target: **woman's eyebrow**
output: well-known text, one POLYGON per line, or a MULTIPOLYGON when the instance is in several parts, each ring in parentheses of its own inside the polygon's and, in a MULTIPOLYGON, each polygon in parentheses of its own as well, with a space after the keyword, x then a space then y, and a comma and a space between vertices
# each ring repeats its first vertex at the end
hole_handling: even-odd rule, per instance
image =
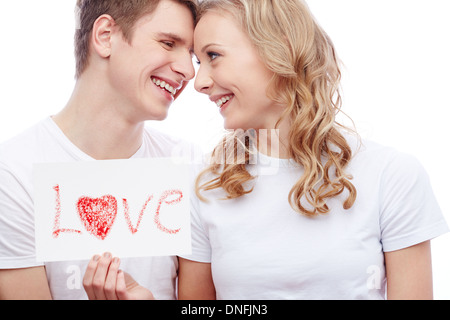
POLYGON ((213 46, 220 46, 220 45, 215 43, 211 43, 206 45, 201 49, 202 54, 203 53, 210 47, 213 46))

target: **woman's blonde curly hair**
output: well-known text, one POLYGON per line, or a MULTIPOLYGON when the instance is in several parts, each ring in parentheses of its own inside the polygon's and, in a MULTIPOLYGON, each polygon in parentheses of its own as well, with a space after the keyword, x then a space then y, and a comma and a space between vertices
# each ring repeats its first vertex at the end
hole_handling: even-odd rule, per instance
MULTIPOLYGON (((278 123, 287 116, 291 122, 288 150, 292 159, 304 168, 304 173, 292 188, 288 196, 289 203, 295 211, 310 216, 328 213, 327 200, 341 194, 347 188, 348 196, 343 205, 344 209, 351 209, 356 199, 356 190, 345 170, 352 157, 352 150, 340 130, 345 127, 336 122, 336 116, 340 111, 342 101, 339 89, 341 74, 333 43, 314 18, 304 0, 205 0, 200 4, 199 19, 208 11, 231 14, 246 33, 267 66, 274 74, 267 93, 268 97, 277 103, 287 107, 278 123)), ((226 192, 228 200, 250 193, 253 189, 244 187, 255 178, 246 169, 252 154, 246 152, 243 161, 227 161, 223 163, 214 160, 222 157, 224 153, 231 154, 227 149, 234 150, 245 143, 234 133, 223 139, 213 152, 211 164, 198 176, 196 186, 197 194, 202 200, 207 201, 200 192, 221 188, 226 192), (201 183, 207 174, 213 174, 214 179, 201 183)))

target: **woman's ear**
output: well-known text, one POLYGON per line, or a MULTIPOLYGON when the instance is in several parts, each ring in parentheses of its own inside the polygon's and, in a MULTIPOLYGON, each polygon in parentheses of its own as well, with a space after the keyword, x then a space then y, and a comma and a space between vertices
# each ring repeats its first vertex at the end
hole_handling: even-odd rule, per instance
POLYGON ((104 14, 97 18, 97 19, 94 23, 92 33, 92 46, 94 50, 100 57, 104 58, 108 58, 111 53, 111 38, 115 24, 114 19, 110 15, 104 14))

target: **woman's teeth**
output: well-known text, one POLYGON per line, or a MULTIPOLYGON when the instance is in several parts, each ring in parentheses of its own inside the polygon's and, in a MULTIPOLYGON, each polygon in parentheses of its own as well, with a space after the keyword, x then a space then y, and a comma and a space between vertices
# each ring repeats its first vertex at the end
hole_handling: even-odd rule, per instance
POLYGON ((154 84, 162 89, 164 89, 173 95, 175 95, 177 91, 177 90, 164 81, 159 79, 153 78, 152 79, 152 80, 154 84))
POLYGON ((219 108, 224 104, 230 100, 233 96, 231 95, 223 97, 222 98, 216 101, 216 103, 219 108))

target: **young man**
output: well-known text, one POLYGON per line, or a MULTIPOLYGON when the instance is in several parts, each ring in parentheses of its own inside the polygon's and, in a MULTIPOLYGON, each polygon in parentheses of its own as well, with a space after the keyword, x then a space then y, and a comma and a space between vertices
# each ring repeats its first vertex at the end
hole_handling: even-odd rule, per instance
MULTIPOLYGON (((32 164, 42 162, 62 162, 171 156, 173 149, 191 151, 185 143, 145 127, 144 120, 164 120, 171 104, 195 75, 192 60, 193 33, 196 10, 196 0, 78 0, 80 23, 75 39, 77 67, 75 89, 65 108, 59 113, 42 121, 32 128, 0 146, 0 299, 83 299, 87 297, 80 282, 88 261, 59 262, 43 264, 35 260, 32 164)), ((122 268, 131 273, 140 283, 151 288, 156 299, 175 299, 175 282, 178 262, 174 256, 153 258, 123 259, 122 268)))

